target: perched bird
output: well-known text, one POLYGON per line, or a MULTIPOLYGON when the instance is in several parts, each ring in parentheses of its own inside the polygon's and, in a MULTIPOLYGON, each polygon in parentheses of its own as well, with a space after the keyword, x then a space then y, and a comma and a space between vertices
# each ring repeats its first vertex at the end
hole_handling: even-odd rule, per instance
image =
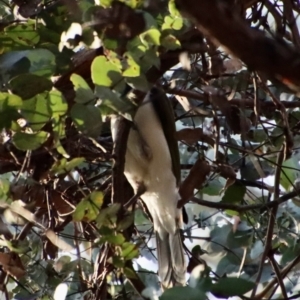
MULTIPOLYGON (((182 223, 182 211, 176 207, 179 199, 178 186, 180 179, 180 167, 178 146, 175 137, 175 127, 173 111, 170 103, 166 95, 158 88, 154 87, 147 95, 137 110, 134 118, 132 127, 129 134, 125 159, 125 176, 133 188, 136 194, 143 190, 141 197, 148 209, 152 217, 156 236, 158 258, 159 276, 161 280, 163 289, 172 288, 170 287, 185 285, 186 281, 185 277, 186 271, 186 267, 180 230, 182 223)), ((117 119, 112 119, 112 131, 113 139, 116 135, 117 125, 117 119)))

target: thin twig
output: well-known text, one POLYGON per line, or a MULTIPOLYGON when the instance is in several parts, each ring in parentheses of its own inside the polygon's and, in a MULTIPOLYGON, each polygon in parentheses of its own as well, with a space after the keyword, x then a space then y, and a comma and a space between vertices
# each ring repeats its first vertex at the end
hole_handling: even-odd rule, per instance
POLYGON ((241 213, 244 212, 251 210, 260 210, 265 209, 272 208, 281 204, 299 195, 300 191, 296 190, 279 197, 272 201, 267 203, 259 204, 244 205, 240 205, 225 203, 213 202, 193 197, 190 201, 204 206, 221 210, 231 210, 236 211, 241 213))
MULTIPOLYGON (((276 216, 278 208, 278 203, 271 208, 270 214, 265 242, 265 246, 262 255, 256 280, 255 282, 256 284, 252 292, 251 297, 252 299, 255 296, 258 285, 260 281, 266 257, 268 256, 272 248, 272 241, 275 224, 276 220, 276 216)), ((281 167, 283 162, 285 145, 283 145, 281 150, 277 158, 277 166, 275 172, 274 186, 275 186, 274 194, 274 198, 277 199, 279 198, 280 186, 280 181, 281 167)))

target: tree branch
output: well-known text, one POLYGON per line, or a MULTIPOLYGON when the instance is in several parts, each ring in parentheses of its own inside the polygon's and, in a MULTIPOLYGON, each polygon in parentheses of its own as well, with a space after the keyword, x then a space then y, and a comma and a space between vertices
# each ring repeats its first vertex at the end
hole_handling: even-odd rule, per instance
POLYGON ((266 37, 262 32, 252 28, 244 21, 239 13, 230 5, 226 1, 212 0, 204 0, 200 1, 194 0, 176 0, 177 7, 183 15, 194 21, 198 29, 204 34, 214 40, 216 45, 220 44, 228 50, 226 51, 239 58, 248 65, 249 68, 264 73, 271 80, 278 80, 283 83, 296 92, 300 92, 300 77, 299 73, 300 63, 300 54, 293 48, 289 46, 282 40, 276 40, 266 37))
POLYGON ((217 209, 222 210, 233 210, 242 213, 250 210, 265 209, 272 208, 281 204, 299 195, 300 191, 296 190, 277 198, 271 202, 261 204, 243 205, 230 204, 226 203, 218 202, 213 202, 201 199, 194 197, 190 200, 191 202, 208 207, 217 209))

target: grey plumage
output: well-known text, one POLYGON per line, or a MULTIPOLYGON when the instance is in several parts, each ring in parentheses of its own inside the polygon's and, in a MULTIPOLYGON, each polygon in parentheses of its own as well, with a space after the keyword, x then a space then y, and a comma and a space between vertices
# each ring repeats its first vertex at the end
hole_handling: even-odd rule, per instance
MULTIPOLYGON (((180 234, 180 228, 182 225, 182 216, 181 211, 177 207, 177 203, 179 199, 178 188, 180 173, 179 156, 177 143, 174 136, 175 132, 174 118, 172 118, 172 110, 166 96, 158 88, 153 88, 147 95, 143 102, 138 109, 134 118, 134 125, 130 131, 127 144, 127 148, 125 162, 125 174, 136 194, 141 184, 147 189, 141 197, 145 203, 153 219, 154 229, 156 233, 156 238, 158 255, 159 273, 163 288, 169 288, 173 286, 185 285, 185 278, 186 268, 182 242, 180 234)), ((113 139, 116 135, 117 119, 112 119, 112 131, 113 139)))
POLYGON ((158 256, 159 269, 158 271, 164 290, 173 286, 181 286, 185 285, 186 280, 185 279, 186 268, 182 243, 181 237, 179 229, 177 229, 174 235, 167 232, 163 233, 166 235, 161 239, 160 235, 156 234, 156 240, 158 256))

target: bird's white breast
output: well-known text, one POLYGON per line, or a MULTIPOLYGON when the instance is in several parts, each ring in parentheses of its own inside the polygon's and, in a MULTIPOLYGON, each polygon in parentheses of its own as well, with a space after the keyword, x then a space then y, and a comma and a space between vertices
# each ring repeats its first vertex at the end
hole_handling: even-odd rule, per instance
POLYGON ((166 139, 159 120, 150 101, 146 98, 143 103, 138 109, 134 119, 135 125, 131 130, 128 138, 125 165, 125 174, 136 193, 138 188, 139 184, 143 183, 146 188, 146 192, 141 197, 146 204, 153 218, 155 228, 159 233, 162 226, 168 233, 174 233, 180 219, 180 213, 176 206, 179 199, 178 192, 176 185, 176 179, 172 171, 172 162, 170 153, 166 139))

